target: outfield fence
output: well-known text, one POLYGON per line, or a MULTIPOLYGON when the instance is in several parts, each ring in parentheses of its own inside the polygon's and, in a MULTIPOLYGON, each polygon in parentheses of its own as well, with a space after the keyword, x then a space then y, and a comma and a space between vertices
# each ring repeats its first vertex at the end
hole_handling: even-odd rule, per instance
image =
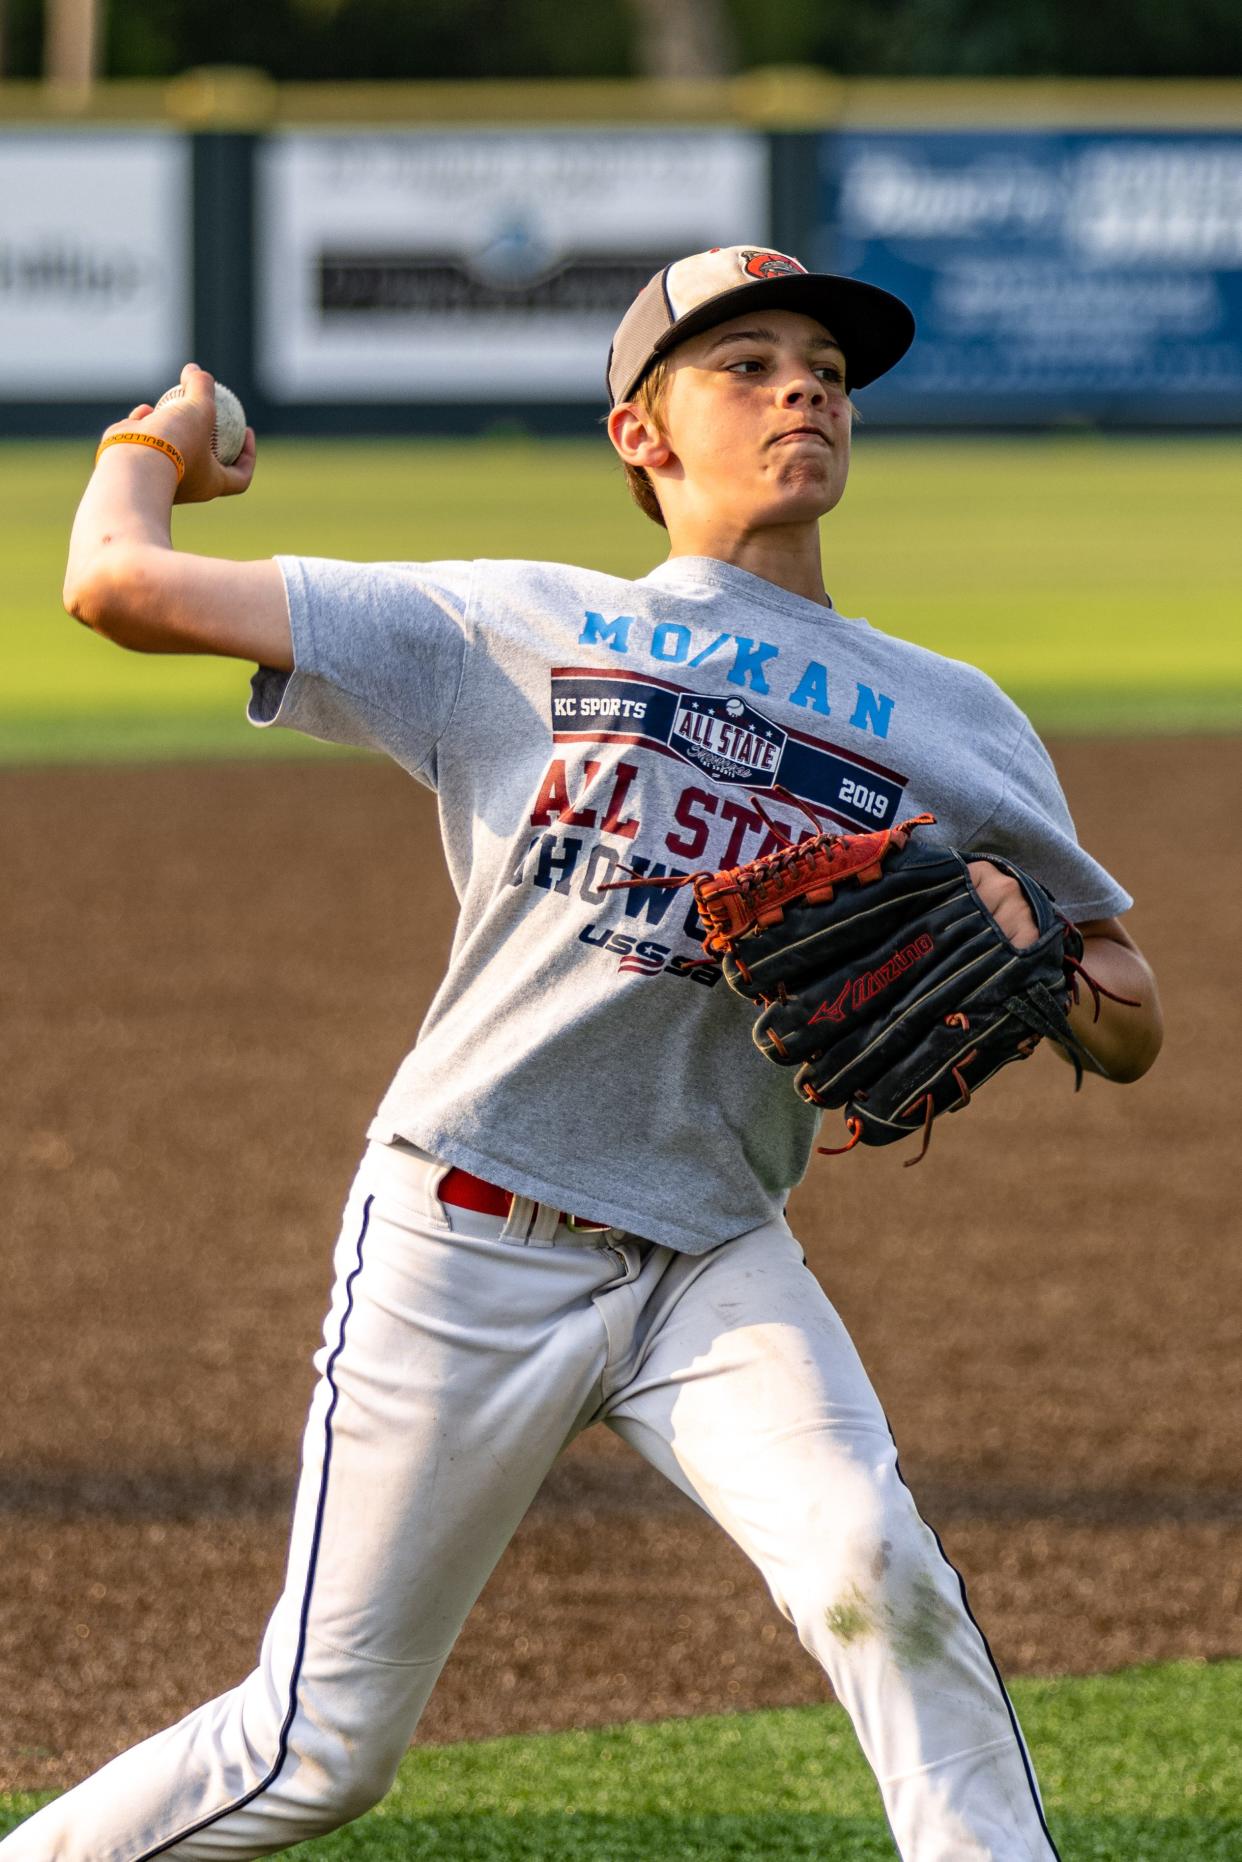
POLYGON ((890 427, 1232 427, 1242 414, 1242 83, 847 82, 804 71, 754 72, 722 84, 274 85, 259 73, 218 71, 68 93, 34 85, 0 85, 0 434, 84 433, 167 386, 190 355, 230 383, 266 432, 585 432, 603 413, 603 363, 616 319, 645 278, 681 252, 749 241, 796 253, 811 267, 863 275, 913 303, 921 335, 906 363, 862 397, 867 422, 890 427))

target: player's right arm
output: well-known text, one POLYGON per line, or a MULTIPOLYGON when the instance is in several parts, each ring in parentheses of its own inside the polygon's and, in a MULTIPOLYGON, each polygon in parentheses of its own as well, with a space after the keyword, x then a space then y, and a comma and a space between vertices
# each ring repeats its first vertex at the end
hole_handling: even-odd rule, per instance
POLYGON ((186 460, 185 478, 178 484, 175 463, 165 454, 148 446, 121 442, 101 452, 74 521, 63 593, 66 610, 96 633, 136 651, 214 654, 235 657, 285 672, 293 668, 292 638, 283 580, 274 560, 237 562, 173 550, 170 527, 172 503, 199 502, 245 491, 254 473, 255 441, 250 429, 240 458, 229 468, 216 461, 211 445, 214 410, 212 377, 191 364, 181 374, 186 396, 155 411, 144 404, 107 433, 138 430, 154 434, 172 443, 186 460))

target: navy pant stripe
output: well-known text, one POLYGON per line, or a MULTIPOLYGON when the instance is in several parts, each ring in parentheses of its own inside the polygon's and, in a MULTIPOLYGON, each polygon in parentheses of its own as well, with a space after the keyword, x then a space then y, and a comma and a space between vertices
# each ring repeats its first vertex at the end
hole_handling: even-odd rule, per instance
MULTIPOLYGON (((1046 1820, 1030 1761, 1012 1703, 990 1645, 970 1606, 963 1576, 949 1557, 936 1529, 924 1520, 931 1532, 941 1558, 957 1581, 963 1607, 979 1638, 997 1684, 1011 1726, 1042 1832, 1047 1840, 1052 1857, 1058 1862, 1062 1861, 1046 1820)), ((895 1469, 899 1479, 910 1492, 897 1457, 895 1469)))
POLYGON ((942 1558, 957 1580, 964 1609, 979 1637, 1001 1694, 1012 1727, 1043 1834, 1047 1840, 1053 1857, 1061 1862, 1061 1858, 1045 1818, 1038 1790, 1024 1742, 1021 1736, 1016 1715, 988 1639, 975 1617, 968 1598, 964 1578, 949 1558, 935 1528, 929 1526, 942 1558))
POLYGON ((373 1198, 368 1196, 364 1205, 353 1266, 346 1280, 346 1299, 337 1339, 325 1367, 325 1377, 331 1392, 325 1419, 325 1442, 319 1491, 300 1615, 298 1640, 290 1677, 288 1706, 280 1732, 275 1760, 265 1777, 244 1795, 137 1857, 135 1862, 147 1862, 250 1804, 277 1780, 288 1754, 289 1738, 297 1710, 297 1690, 306 1647, 311 1602, 322 1535, 333 1446, 333 1420, 340 1393, 333 1374, 345 1343, 346 1326, 353 1310, 354 1286, 363 1264, 363 1250, 373 1198))

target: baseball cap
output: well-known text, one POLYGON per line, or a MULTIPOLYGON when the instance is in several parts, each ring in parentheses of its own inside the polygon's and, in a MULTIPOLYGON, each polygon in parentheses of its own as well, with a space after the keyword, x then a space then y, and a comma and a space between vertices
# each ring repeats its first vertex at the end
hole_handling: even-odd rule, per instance
POLYGON ((607 381, 611 405, 628 399, 652 363, 684 339, 745 312, 753 306, 794 310, 815 318, 830 332, 846 358, 847 384, 851 391, 868 385, 902 359, 914 337, 915 319, 907 304, 889 292, 856 279, 809 271, 795 258, 757 245, 719 248, 680 259, 655 275, 635 298, 617 328, 608 359, 607 381))

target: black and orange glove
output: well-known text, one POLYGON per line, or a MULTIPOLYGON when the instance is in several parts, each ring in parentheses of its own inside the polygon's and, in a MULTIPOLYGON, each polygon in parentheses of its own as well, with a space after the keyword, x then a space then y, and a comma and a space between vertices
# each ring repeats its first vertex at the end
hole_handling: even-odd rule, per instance
POLYGON ((845 1108, 846 1151, 858 1144, 882 1145, 922 1132, 922 1157, 936 1116, 968 1106, 973 1093, 1008 1063, 1027 1058, 1045 1035, 1066 1049, 1080 1085, 1084 1069, 1101 1070, 1076 1037, 1066 1016, 1083 983, 1098 998, 1098 988, 1081 968, 1082 938, 1039 883, 1003 857, 982 852, 965 855, 916 832, 936 819, 925 813, 882 831, 837 835, 821 831, 739 867, 673 881, 693 886, 708 953, 720 960, 729 986, 759 1007, 752 1038, 766 1058, 795 1070, 794 1086, 805 1099, 824 1108, 845 1108), (1037 926, 1036 941, 1019 948, 1003 933, 970 879, 968 862, 987 859, 1019 882, 1037 926))

